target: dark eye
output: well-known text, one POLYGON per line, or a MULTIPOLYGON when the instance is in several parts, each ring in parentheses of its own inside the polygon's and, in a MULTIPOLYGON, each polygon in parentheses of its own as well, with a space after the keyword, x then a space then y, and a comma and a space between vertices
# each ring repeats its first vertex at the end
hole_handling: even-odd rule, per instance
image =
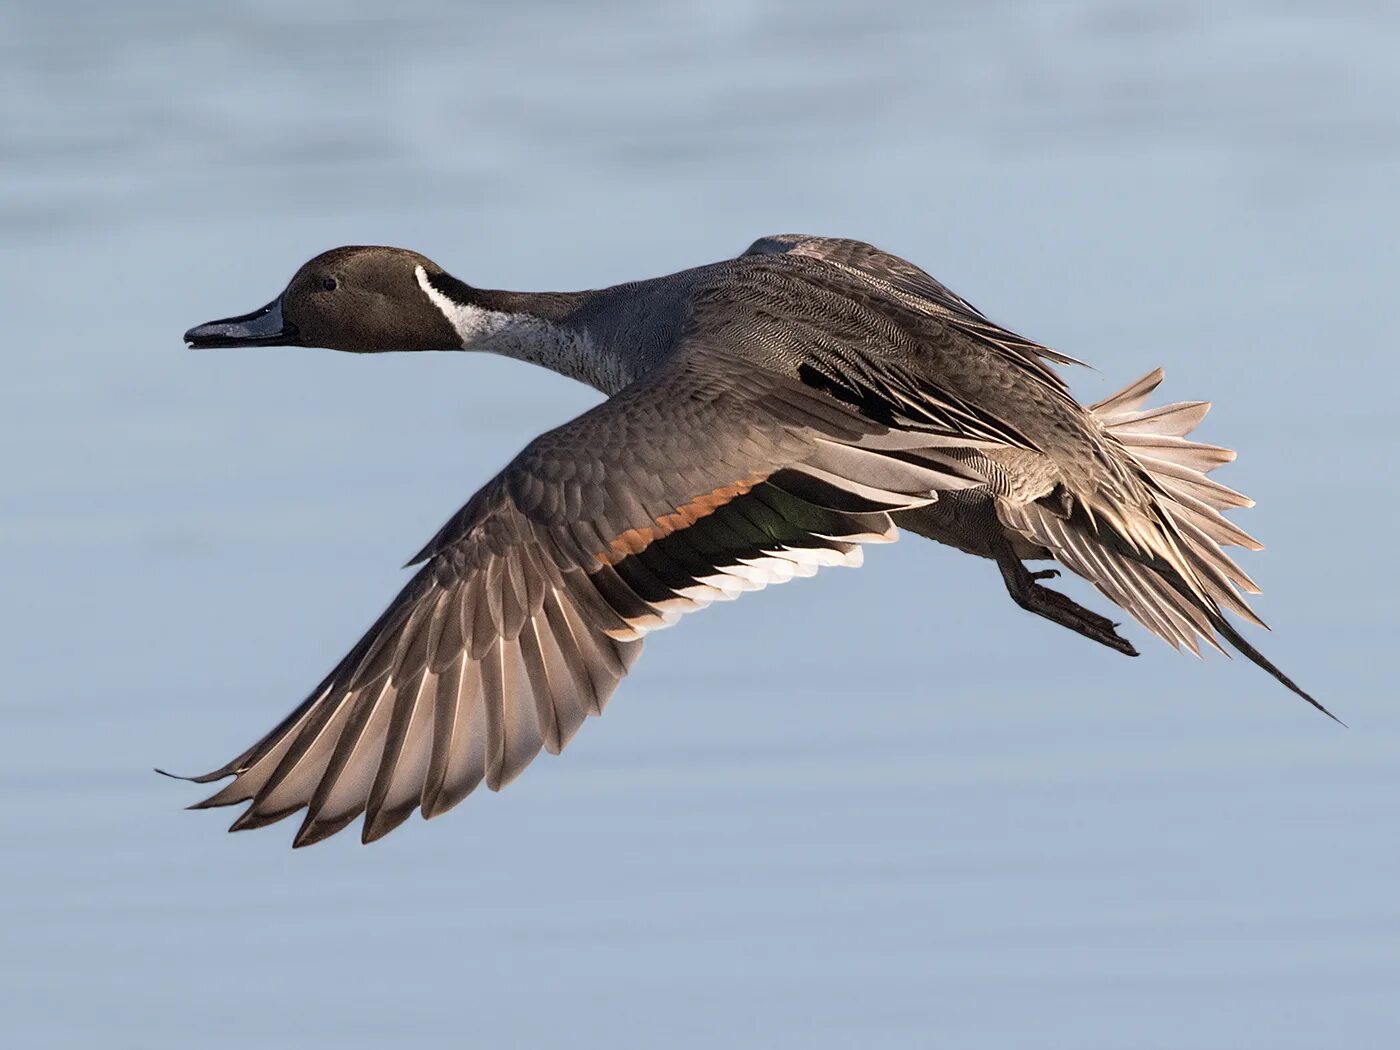
POLYGON ((329 292, 337 290, 338 284, 336 278, 329 276, 322 278, 321 286, 324 290, 329 292))

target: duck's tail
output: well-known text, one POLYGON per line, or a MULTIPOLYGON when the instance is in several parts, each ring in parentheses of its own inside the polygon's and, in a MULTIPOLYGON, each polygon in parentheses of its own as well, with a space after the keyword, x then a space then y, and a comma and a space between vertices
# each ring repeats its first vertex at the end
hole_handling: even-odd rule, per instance
POLYGON ((1002 521, 1045 546, 1068 568, 1092 582, 1099 591, 1176 649, 1184 646, 1199 656, 1201 640, 1224 653, 1220 638, 1329 717, 1336 717, 1249 644, 1224 616, 1230 611, 1261 627, 1267 627, 1247 605, 1243 593, 1259 593, 1259 588, 1222 549, 1229 545, 1260 551, 1262 544, 1223 516, 1222 510, 1253 506, 1253 500, 1208 478, 1207 474, 1236 457, 1232 450, 1186 439, 1211 408, 1209 401, 1180 402, 1148 409, 1142 406, 1164 377, 1160 368, 1088 409, 1138 466, 1151 497, 1150 515, 1120 514, 1116 508, 1051 499, 1018 505, 999 504, 1002 521))

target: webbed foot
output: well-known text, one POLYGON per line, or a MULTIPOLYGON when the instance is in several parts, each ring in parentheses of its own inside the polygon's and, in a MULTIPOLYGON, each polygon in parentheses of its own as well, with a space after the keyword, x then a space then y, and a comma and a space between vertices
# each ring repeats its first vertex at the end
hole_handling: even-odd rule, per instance
POLYGON ((1058 570, 1051 569, 1031 572, 1009 551, 997 558, 1009 594, 1020 607, 1068 628, 1076 633, 1129 656, 1137 656, 1138 652, 1131 643, 1116 633, 1116 623, 1083 607, 1065 595, 1039 584, 1039 580, 1057 578, 1060 574, 1058 570))

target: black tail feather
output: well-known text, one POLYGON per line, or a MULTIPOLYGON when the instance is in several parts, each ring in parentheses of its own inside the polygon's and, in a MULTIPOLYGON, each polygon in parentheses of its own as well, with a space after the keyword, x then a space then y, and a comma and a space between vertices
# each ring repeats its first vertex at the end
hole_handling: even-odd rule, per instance
POLYGON ((1306 701, 1322 713, 1339 724, 1347 725, 1310 694, 1299 686, 1253 646, 1231 625, 1222 616, 1212 617, 1217 631, 1239 652, 1257 666, 1268 673, 1288 689, 1306 701))

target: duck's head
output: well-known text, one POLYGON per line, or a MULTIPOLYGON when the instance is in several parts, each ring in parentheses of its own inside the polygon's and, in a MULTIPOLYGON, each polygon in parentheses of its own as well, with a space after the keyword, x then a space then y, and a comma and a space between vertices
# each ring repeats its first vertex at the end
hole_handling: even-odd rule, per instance
POLYGON ((296 272, 284 291, 269 304, 250 313, 201 324, 185 332, 184 340, 192 349, 274 345, 318 347, 355 352, 375 352, 397 350, 462 350, 463 339, 444 313, 444 302, 460 284, 429 259, 410 250, 379 246, 352 246, 333 249, 311 259, 296 272))

